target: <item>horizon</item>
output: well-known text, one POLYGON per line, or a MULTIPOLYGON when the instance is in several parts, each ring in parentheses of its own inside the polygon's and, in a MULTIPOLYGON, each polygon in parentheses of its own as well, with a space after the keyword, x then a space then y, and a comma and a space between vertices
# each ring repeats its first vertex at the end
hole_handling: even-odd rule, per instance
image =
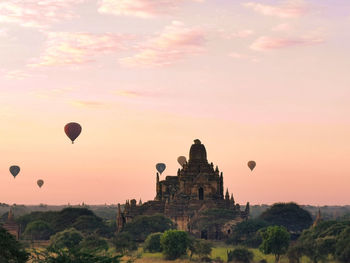
POLYGON ((128 0, 118 4, 116 0, 31 0, 25 3, 3 0, 0 4, 0 160, 0 203, 32 204, 49 203, 53 205, 72 204, 123 203, 128 199, 154 200, 156 189, 156 163, 165 163, 167 167, 160 179, 168 175, 176 175, 179 167, 177 156, 187 156, 194 139, 200 139, 206 148, 208 159, 223 172, 224 190, 229 189, 238 204, 272 204, 278 202, 293 202, 312 205, 350 205, 350 169, 348 165, 350 146, 350 88, 350 2, 343 0, 332 1, 300 0, 229 1, 223 0, 128 0), (70 122, 81 123, 82 132, 73 145, 64 132, 64 126, 70 122), (15 180, 8 170, 11 165, 19 165, 21 169, 15 180), (247 165, 248 160, 256 161, 256 168, 251 172, 247 165), (37 179, 45 180, 41 189, 37 185, 37 179))

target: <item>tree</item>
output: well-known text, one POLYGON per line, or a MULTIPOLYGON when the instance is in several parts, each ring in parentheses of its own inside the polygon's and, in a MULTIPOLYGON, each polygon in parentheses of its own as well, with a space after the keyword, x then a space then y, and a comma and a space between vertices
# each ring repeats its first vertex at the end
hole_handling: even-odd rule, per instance
POLYGON ((15 237, 9 233, 2 227, 0 225, 0 262, 8 262, 21 263, 25 263, 27 260, 29 256, 23 249, 18 241, 16 241, 15 237))
POLYGON ((107 251, 109 247, 107 241, 104 239, 103 239, 96 235, 90 235, 86 237, 79 243, 79 246, 81 251, 90 252, 95 252, 97 253, 103 251, 107 251))
POLYGON ((313 221, 310 213, 295 203, 277 203, 262 213, 259 218, 264 220, 272 225, 284 226, 289 232, 299 234, 303 230, 308 228, 312 225, 313 221))
POLYGON ((335 253, 335 257, 339 262, 346 263, 350 262, 350 226, 348 226, 341 232, 337 239, 337 242, 335 247, 336 249, 335 253))
POLYGON ((29 223, 26 227, 24 234, 25 237, 36 240, 48 240, 53 233, 53 229, 51 227, 48 223, 42 220, 37 220, 29 223))
POLYGON ((146 239, 144 243, 144 249, 147 251, 152 252, 150 253, 161 252, 162 250, 162 249, 160 241, 161 237, 164 234, 162 233, 151 233, 146 239))
POLYGON ((64 249, 73 250, 77 250, 79 246, 79 243, 83 240, 83 236, 82 233, 73 228, 71 228, 63 231, 59 232, 52 236, 50 240, 51 242, 49 249, 54 250, 60 250, 64 249))
POLYGON ((227 252, 228 262, 234 262, 245 263, 249 263, 253 260, 254 256, 254 254, 246 248, 240 247, 241 248, 237 248, 232 251, 227 252))
POLYGON ((265 221, 260 219, 248 219, 250 220, 243 221, 237 224, 232 230, 232 235, 226 241, 226 243, 231 244, 237 245, 238 244, 245 245, 251 247, 258 247, 261 243, 262 242, 260 234, 257 232, 261 229, 265 228, 270 224, 265 221))
POLYGON ((301 258, 303 254, 303 247, 302 247, 297 243, 290 246, 289 247, 287 252, 287 256, 289 260, 290 263, 299 263, 301 258))
POLYGON ((279 226, 269 226, 265 231, 261 231, 261 235, 263 240, 261 246, 260 244, 259 249, 265 254, 271 254, 275 255, 275 262, 279 262, 280 256, 281 255, 286 253, 289 246, 290 239, 290 235, 287 230, 283 227, 279 226))
POLYGON ((161 244, 163 252, 166 257, 167 258, 172 260, 180 257, 181 256, 186 254, 187 249, 189 245, 189 238, 187 232, 178 230, 168 230, 162 235, 161 240, 161 244))
POLYGON ((126 224, 123 229, 122 232, 126 232, 130 234, 133 240, 141 242, 145 240, 146 239, 148 235, 152 233, 163 232, 169 229, 174 229, 175 227, 172 221, 168 218, 162 215, 158 214, 157 215, 147 216, 142 215, 140 216, 135 217, 132 221, 126 224))
POLYGON ((124 254, 128 251, 132 251, 137 249, 137 246, 132 237, 128 232, 120 232, 122 233, 118 233, 114 240, 114 242, 117 251, 122 253, 124 254))
POLYGON ((201 240, 193 238, 190 238, 189 249, 191 254, 190 255, 191 259, 194 254, 199 256, 199 258, 203 258, 201 259, 207 258, 210 256, 212 249, 213 246, 212 243, 206 240, 201 240))

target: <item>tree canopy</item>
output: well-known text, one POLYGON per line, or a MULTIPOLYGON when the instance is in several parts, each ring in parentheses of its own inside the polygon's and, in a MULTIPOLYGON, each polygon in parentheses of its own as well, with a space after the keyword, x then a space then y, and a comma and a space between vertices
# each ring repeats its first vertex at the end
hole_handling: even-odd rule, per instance
POLYGON ((161 240, 161 244, 163 252, 166 257, 167 258, 172 260, 178 258, 183 255, 185 255, 188 247, 190 243, 190 240, 187 232, 178 230, 168 230, 162 235, 161 240))
POLYGON ((16 241, 15 237, 9 233, 0 225, 0 262, 10 262, 23 263, 27 261, 29 255, 27 254, 18 241, 16 241))
POLYGON ((135 217, 132 221, 126 224, 123 229, 122 232, 126 232, 130 234, 133 240, 138 241, 144 241, 150 233, 163 232, 169 229, 171 229, 175 228, 175 226, 173 222, 168 218, 160 214, 155 214, 157 215, 147 216, 143 215, 135 217))
POLYGON ((259 218, 266 221, 272 225, 276 225, 283 226, 290 232, 300 233, 303 230, 308 228, 312 225, 313 221, 310 213, 295 203, 277 203, 262 213, 259 218))
POLYGON ((290 235, 287 230, 283 227, 279 226, 271 226, 266 229, 267 230, 261 231, 262 241, 262 243, 259 248, 264 254, 271 254, 275 255, 275 258, 276 262, 279 262, 280 255, 285 254, 287 251, 289 246, 290 240, 290 235))

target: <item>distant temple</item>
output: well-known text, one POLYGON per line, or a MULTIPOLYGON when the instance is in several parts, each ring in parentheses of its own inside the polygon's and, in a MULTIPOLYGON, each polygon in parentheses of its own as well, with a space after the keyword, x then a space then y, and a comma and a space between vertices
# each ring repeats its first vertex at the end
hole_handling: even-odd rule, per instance
POLYGON ((160 181, 158 172, 156 175, 156 196, 154 201, 150 201, 137 205, 136 199, 126 201, 123 212, 120 205, 118 205, 117 228, 120 232, 125 223, 129 222, 135 217, 139 215, 147 215, 162 214, 169 218, 176 224, 178 229, 188 231, 201 238, 220 239, 230 234, 231 226, 248 218, 249 214, 249 203, 247 203, 245 210, 241 212, 239 204, 235 204, 232 193, 231 198, 227 189, 224 196, 223 173, 219 171, 218 167, 214 167, 213 163, 208 163, 206 150, 204 145, 197 138, 190 148, 189 159, 177 173, 177 176, 166 176, 165 180, 160 181), (191 222, 198 219, 200 212, 210 209, 223 209, 232 211, 235 219, 219 229, 191 229, 191 222))
POLYGON ((1 226, 5 229, 11 234, 15 236, 17 241, 19 239, 20 229, 19 225, 15 222, 13 212, 11 207, 9 211, 7 221, 1 226))
POLYGON ((319 208, 314 222, 313 223, 313 227, 315 227, 321 223, 322 221, 322 217, 320 209, 319 208))

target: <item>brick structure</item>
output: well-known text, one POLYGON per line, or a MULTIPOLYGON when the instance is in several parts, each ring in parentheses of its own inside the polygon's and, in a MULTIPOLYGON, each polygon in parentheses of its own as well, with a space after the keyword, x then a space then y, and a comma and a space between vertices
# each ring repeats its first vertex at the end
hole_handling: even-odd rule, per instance
POLYGON ((160 181, 158 172, 156 175, 156 196, 154 200, 137 205, 135 199, 127 200, 124 206, 123 213, 118 205, 117 226, 118 232, 122 229, 125 223, 131 221, 135 216, 144 215, 162 214, 169 218, 176 224, 178 229, 188 231, 199 237, 214 239, 220 239, 230 234, 231 226, 249 217, 249 203, 247 203, 245 211, 241 211, 239 204, 235 204, 233 195, 230 196, 227 189, 224 196, 223 174, 218 167, 208 162, 205 146, 197 138, 191 146, 188 161, 182 168, 178 170, 176 176, 166 176, 165 180, 160 181), (202 210, 215 209, 229 209, 235 216, 235 220, 229 222, 219 229, 210 230, 208 229, 191 229, 191 222, 198 219, 202 210))
POLYGON ((1 226, 5 229, 11 234, 15 236, 17 241, 19 239, 20 229, 19 225, 14 221, 14 218, 12 208, 11 208, 8 214, 8 218, 7 221, 1 226))

